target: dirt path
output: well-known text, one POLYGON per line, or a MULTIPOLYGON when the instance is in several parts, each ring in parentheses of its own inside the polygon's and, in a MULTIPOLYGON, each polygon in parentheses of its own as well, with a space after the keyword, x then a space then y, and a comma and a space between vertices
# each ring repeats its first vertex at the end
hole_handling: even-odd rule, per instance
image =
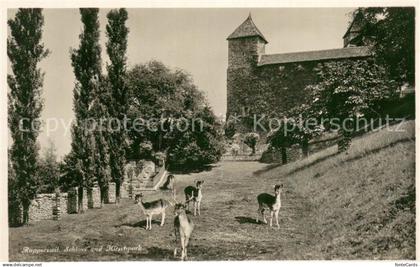
MULTIPOLYGON (((189 251, 190 260, 237 260, 254 259, 258 260, 315 259, 320 255, 313 255, 316 248, 316 227, 310 216, 311 207, 308 200, 297 194, 289 181, 276 177, 268 177, 263 174, 257 176, 253 173, 267 165, 255 162, 232 162, 226 161, 218 164, 209 171, 185 175, 176 175, 177 199, 183 200, 183 188, 197 179, 205 180, 203 191, 202 216, 192 218, 196 225, 189 251), (280 230, 255 222, 257 206, 256 197, 259 193, 266 192, 272 193, 274 184, 283 182, 285 187, 280 214, 280 230)), ((174 246, 172 208, 167 215, 167 223, 162 227, 157 226, 161 218, 155 218, 152 231, 145 231, 145 219, 139 208, 130 200, 124 200, 119 207, 108 205, 101 209, 88 211, 84 214, 64 216, 61 222, 49 221, 38 222, 30 227, 10 228, 10 259, 30 261, 45 260, 173 260, 172 253, 174 246), (35 254, 21 253, 24 247, 35 248, 59 248, 58 252, 43 252, 35 254), (142 247, 136 251, 107 251, 108 246, 123 247, 142 247), (63 252, 66 247, 78 249, 89 249, 86 251, 63 252), (102 246, 103 251, 92 251, 102 246)), ((153 193, 145 197, 156 200, 160 194, 153 193)))

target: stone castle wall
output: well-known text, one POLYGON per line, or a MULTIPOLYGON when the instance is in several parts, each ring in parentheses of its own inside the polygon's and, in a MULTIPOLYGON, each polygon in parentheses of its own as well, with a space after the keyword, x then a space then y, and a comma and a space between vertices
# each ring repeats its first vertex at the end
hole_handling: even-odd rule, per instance
MULTIPOLYGON (((78 188, 74 187, 69 189, 67 193, 59 193, 58 201, 55 193, 49 194, 38 194, 31 204, 29 210, 29 220, 34 221, 58 219, 67 214, 75 214, 83 212, 79 208, 78 188)), ((120 198, 126 198, 133 197, 133 194, 138 193, 139 190, 143 190, 145 185, 156 173, 156 167, 154 163, 146 161, 130 167, 126 173, 125 181, 121 184, 120 191, 120 198)), ((83 194, 82 207, 83 211, 90 209, 101 207, 101 195, 99 187, 96 184, 90 189, 83 188, 83 194)), ((108 191, 103 202, 107 203, 116 203, 116 184, 111 181, 108 185, 108 191)))
POLYGON ((305 103, 308 93, 304 90, 306 86, 317 82, 317 72, 320 65, 326 62, 346 60, 367 60, 362 58, 344 59, 318 60, 298 62, 271 64, 258 66, 259 57, 264 54, 263 44, 260 38, 256 37, 229 40, 229 62, 227 72, 227 119, 232 119, 232 115, 239 116, 240 122, 235 121, 236 131, 242 133, 255 131, 255 126, 257 126, 257 132, 263 135, 265 130, 255 124, 254 113, 257 120, 264 116, 267 118, 261 121, 268 123, 268 116, 281 119, 288 111, 305 103))

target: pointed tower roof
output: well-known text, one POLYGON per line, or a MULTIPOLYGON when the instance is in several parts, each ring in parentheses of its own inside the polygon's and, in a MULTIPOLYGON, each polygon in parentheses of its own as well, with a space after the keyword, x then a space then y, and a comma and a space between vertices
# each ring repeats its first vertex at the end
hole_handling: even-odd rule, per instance
POLYGON ((240 38, 257 36, 263 39, 265 43, 269 43, 260 31, 256 26, 253 21, 250 13, 247 19, 237 28, 236 28, 234 32, 228 36, 227 40, 235 39, 240 38))

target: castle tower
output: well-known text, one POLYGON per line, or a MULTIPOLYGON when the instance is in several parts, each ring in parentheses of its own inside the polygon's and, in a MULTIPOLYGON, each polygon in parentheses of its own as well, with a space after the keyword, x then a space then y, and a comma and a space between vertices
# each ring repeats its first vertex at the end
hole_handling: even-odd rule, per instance
POLYGON ((254 23, 250 14, 246 20, 228 36, 228 58, 227 81, 227 119, 231 115, 237 113, 241 113, 242 109, 246 107, 246 103, 239 102, 240 100, 245 98, 242 92, 248 92, 252 91, 252 88, 244 88, 253 86, 249 79, 252 78, 254 70, 257 66, 260 56, 265 53, 265 45, 268 43, 266 39, 256 26, 254 23), (235 97, 238 95, 243 97, 235 97))

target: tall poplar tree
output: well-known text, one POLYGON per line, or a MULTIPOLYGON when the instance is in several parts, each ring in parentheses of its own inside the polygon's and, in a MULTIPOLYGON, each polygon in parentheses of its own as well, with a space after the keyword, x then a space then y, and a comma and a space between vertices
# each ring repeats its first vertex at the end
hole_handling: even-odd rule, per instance
POLYGON ((8 95, 8 122, 13 143, 10 150, 11 169, 13 169, 14 179, 13 188, 17 195, 16 197, 22 206, 23 210, 23 214, 22 223, 27 224, 29 219, 29 208, 31 201, 35 196, 37 187, 36 177, 38 154, 39 148, 37 144, 37 138, 39 134, 39 127, 35 127, 39 118, 43 105, 41 97, 41 91, 43 83, 43 74, 41 70, 38 66, 39 62, 48 55, 48 51, 41 42, 42 36, 42 27, 44 24, 44 18, 41 9, 22 9, 18 10, 14 19, 10 19, 8 22, 11 34, 7 41, 7 53, 10 61, 13 74, 7 75, 7 80, 10 91, 8 95))
MULTIPOLYGON (((108 40, 106 44, 107 52, 111 63, 107 67, 111 95, 109 108, 111 117, 119 120, 121 126, 127 111, 128 104, 127 101, 128 91, 125 79, 126 75, 126 63, 127 39, 129 31, 125 24, 128 17, 127 10, 123 9, 112 10, 107 14, 108 22, 106 29, 108 40)), ((125 154, 126 146, 126 130, 121 128, 117 129, 114 126, 115 131, 111 132, 109 141, 110 151, 110 157, 111 175, 116 184, 117 192, 116 191, 117 202, 120 198, 120 186, 124 177, 125 154)))
POLYGON ((94 161, 95 147, 95 136, 92 130, 94 126, 94 119, 92 108, 95 97, 101 78, 101 49, 99 43, 99 38, 100 34, 98 16, 99 9, 95 8, 81 8, 80 11, 83 28, 82 32, 79 36, 80 44, 78 49, 73 49, 71 53, 71 59, 76 81, 74 92, 74 109, 76 118, 76 122, 73 126, 72 133, 72 150, 67 162, 71 164, 71 174, 75 180, 75 184, 79 187, 79 210, 83 211, 83 188, 89 188, 93 185, 95 169, 94 161))

